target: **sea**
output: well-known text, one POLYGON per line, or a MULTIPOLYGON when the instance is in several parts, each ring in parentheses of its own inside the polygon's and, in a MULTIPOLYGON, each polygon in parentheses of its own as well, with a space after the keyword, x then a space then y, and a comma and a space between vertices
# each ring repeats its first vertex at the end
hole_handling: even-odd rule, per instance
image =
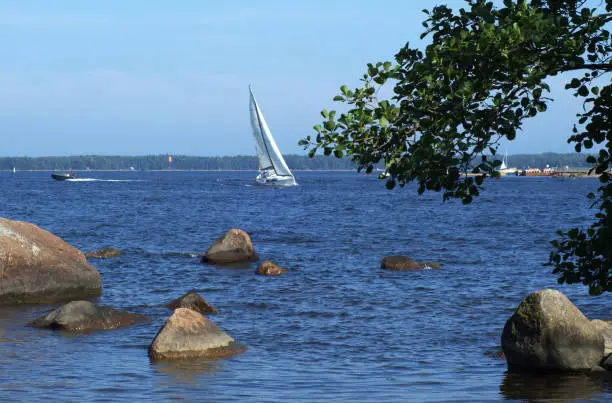
POLYGON ((509 374, 499 346, 503 326, 525 296, 543 287, 561 289, 588 318, 612 318, 610 296, 589 296, 585 285, 559 285, 546 264, 557 230, 590 226, 595 212, 586 194, 598 187, 597 179, 562 179, 546 177, 507 177, 486 181, 480 196, 467 206, 455 200, 443 202, 441 193, 418 194, 416 186, 386 190, 382 180, 355 172, 296 172, 298 187, 273 188, 254 185, 254 172, 79 172, 77 181, 53 181, 49 172, 0 172, 0 217, 31 222, 51 232, 85 253, 110 246, 124 252, 122 257, 89 261, 101 274, 104 291, 97 304, 146 315, 150 321, 121 329, 76 334, 28 327, 27 323, 59 305, 34 305, 0 308, 0 401, 147 402, 185 401, 292 402, 383 402, 612 401, 612 377, 607 374, 538 376, 509 374), (165 304, 193 289, 220 312, 208 317, 248 350, 228 359, 151 362, 146 350, 171 312, 165 304), (214 241, 234 227, 247 231, 261 260, 271 260, 289 271, 275 278, 255 275, 256 262, 231 266, 202 265, 200 257, 214 241), (382 270, 381 261, 386 255, 406 255, 418 261, 437 261, 442 269, 404 272, 382 270))

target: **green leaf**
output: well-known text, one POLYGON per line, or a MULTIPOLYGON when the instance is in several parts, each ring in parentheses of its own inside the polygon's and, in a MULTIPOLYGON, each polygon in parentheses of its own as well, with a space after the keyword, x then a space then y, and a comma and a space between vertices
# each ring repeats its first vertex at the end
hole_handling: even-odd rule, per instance
POLYGON ((535 90, 534 88, 533 94, 532 92, 534 98, 537 99, 539 99, 541 95, 542 91, 542 89, 540 88, 536 88, 535 90))
POLYGON ((578 78, 573 78, 569 84, 569 88, 576 88, 580 87, 580 80, 576 79, 578 78))

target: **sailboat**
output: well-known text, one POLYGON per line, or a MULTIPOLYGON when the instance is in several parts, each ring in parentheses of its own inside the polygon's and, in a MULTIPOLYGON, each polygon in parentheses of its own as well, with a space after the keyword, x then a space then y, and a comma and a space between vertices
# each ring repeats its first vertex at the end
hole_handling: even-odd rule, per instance
POLYGON ((287 165, 274 140, 255 98, 251 87, 249 87, 250 97, 250 113, 251 125, 255 143, 259 166, 258 174, 254 181, 261 185, 284 186, 296 186, 297 184, 293 175, 287 165))
POLYGON ((512 175, 516 175, 517 168, 509 168, 508 165, 508 157, 507 150, 506 148, 505 154, 500 167, 499 170, 498 170, 501 176, 512 175))

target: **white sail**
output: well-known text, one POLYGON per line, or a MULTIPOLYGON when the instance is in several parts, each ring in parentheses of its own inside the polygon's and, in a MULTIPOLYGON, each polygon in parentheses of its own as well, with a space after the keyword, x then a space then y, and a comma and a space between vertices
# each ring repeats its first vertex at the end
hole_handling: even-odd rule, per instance
POLYGON ((292 174, 280 152, 265 120, 258 104, 250 87, 250 113, 252 130, 255 141, 256 149, 259 162, 259 167, 260 173, 266 173, 267 176, 284 177, 289 180, 291 185, 295 185, 295 181, 292 174))
POLYGON ((251 91, 250 112, 251 125, 259 164, 259 170, 270 169, 274 167, 266 149, 266 145, 264 141, 263 128, 266 121, 260 120, 260 112, 253 95, 251 91))

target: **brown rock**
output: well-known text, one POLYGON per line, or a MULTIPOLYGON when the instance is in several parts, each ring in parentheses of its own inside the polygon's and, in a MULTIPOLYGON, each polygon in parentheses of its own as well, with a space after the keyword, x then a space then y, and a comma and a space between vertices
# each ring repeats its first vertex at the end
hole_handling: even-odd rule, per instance
POLYGON ((88 263, 82 252, 71 246, 58 237, 32 224, 0 218, 0 272, 2 276, 0 283, 0 305, 27 303, 46 303, 97 296, 101 294, 101 281, 99 272, 88 263))
POLYGON ((587 371, 600 364, 604 353, 604 339, 600 330, 587 319, 578 308, 573 305, 565 295, 558 291, 550 289, 545 289, 530 294, 521 303, 514 314, 508 319, 502 333, 502 346, 510 372, 541 372, 545 373, 587 371))
POLYGON ((226 357, 236 354, 247 349, 238 343, 212 322, 197 312, 186 308, 177 308, 156 335, 149 349, 149 355, 152 360, 165 359, 207 358, 214 359, 226 357))
POLYGON ((202 263, 221 264, 228 264, 232 263, 258 260, 258 256, 253 247, 250 237, 245 231, 238 229, 231 229, 214 243, 206 252, 202 258, 202 263))
POLYGON ((114 248, 103 248, 99 250, 95 251, 92 251, 85 253, 85 257, 88 258, 97 258, 102 259, 120 256, 124 255, 120 252, 120 251, 114 248))
POLYGON ((385 256, 381 263, 381 268, 390 270, 401 271, 405 271, 422 270, 422 268, 416 261, 412 260, 406 256, 385 256))
POLYGON ((265 261, 258 265, 256 270, 256 274, 262 275, 273 276, 277 276, 288 271, 284 268, 280 267, 271 261, 265 261))
POLYGON ((185 295, 170 302, 167 306, 171 309, 183 308, 187 308, 203 314, 214 314, 218 313, 217 309, 216 309, 205 301, 201 296, 194 291, 188 291, 185 295))
POLYGON ((29 323, 28 326, 40 328, 78 332, 92 330, 108 330, 131 325, 148 319, 143 316, 107 307, 100 307, 88 301, 72 301, 29 323))

